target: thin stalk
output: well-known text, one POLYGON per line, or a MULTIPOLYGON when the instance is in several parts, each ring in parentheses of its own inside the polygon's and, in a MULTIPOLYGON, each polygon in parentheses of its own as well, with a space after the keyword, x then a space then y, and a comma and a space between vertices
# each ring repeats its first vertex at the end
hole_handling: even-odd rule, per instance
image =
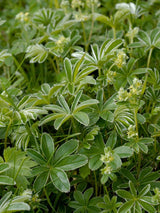
POLYGON ((13 180, 15 181, 18 175, 18 174, 20 171, 22 167, 24 162, 26 159, 25 157, 21 162, 21 163, 16 174, 17 175, 15 175, 13 180))
POLYGON ((83 31, 83 37, 85 45, 85 51, 87 51, 87 45, 86 47, 87 40, 86 36, 85 29, 83 21, 81 21, 81 23, 83 31))
POLYGON ((59 194, 57 195, 55 200, 54 203, 54 208, 56 208, 56 206, 61 195, 61 193, 57 193, 59 194))
POLYGON ((137 137, 137 140, 139 136, 138 135, 138 126, 137 115, 138 109, 136 107, 134 110, 134 117, 136 129, 137 137))
POLYGON ((35 147, 36 145, 37 151, 41 152, 40 151, 39 145, 35 137, 32 133, 30 129, 30 127, 26 122, 26 125, 25 126, 28 133, 28 134, 33 136, 35 143, 35 147))
POLYGON ((95 183, 95 193, 97 197, 98 195, 98 186, 97 181, 96 172, 94 170, 95 183))
POLYGON ((98 68, 98 72, 100 78, 101 75, 101 68, 98 68))
MULTIPOLYGON (((143 95, 145 91, 148 78, 148 73, 146 73, 144 82, 142 90, 142 95, 143 95)), ((147 61, 147 67, 148 69, 150 64, 152 52, 153 51, 153 47, 152 47, 149 52, 148 58, 147 61)))
POLYGON ((5 135, 5 139, 4 144, 5 150, 7 147, 7 138, 10 127, 12 122, 10 118, 9 121, 9 122, 5 135))
POLYGON ((106 186, 104 184, 103 188, 104 186, 104 190, 109 197, 109 194, 106 186))
POLYGON ((112 27, 114 39, 116 39, 116 30, 114 26, 112 27))
POLYGON ((90 32, 88 40, 88 44, 87 45, 86 50, 87 52, 88 48, 92 35, 94 26, 94 20, 93 16, 94 12, 94 4, 92 4, 92 19, 90 32))
POLYGON ((52 205, 52 204, 49 197, 47 193, 47 190, 45 188, 43 189, 48 203, 51 208, 53 211, 51 212, 56 212, 56 211, 52 205))

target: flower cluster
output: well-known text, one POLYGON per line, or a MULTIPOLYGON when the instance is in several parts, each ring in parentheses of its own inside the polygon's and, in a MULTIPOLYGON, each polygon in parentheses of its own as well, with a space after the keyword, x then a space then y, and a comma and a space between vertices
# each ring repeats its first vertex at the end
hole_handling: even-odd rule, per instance
POLYGON ((136 132, 135 125, 131 125, 128 127, 128 131, 127 132, 128 138, 132 138, 138 136, 138 133, 136 132))
POLYGON ((91 9, 92 5, 98 8, 98 6, 99 8, 101 4, 100 4, 99 0, 86 0, 86 4, 89 9, 90 7, 91 9))
POLYGON ((115 64, 118 68, 122 68, 123 65, 126 64, 126 59, 127 57, 125 53, 123 53, 125 52, 121 50, 119 51, 118 52, 116 58, 114 62, 115 64))
POLYGON ((152 199, 153 199, 153 203, 154 202, 160 203, 160 192, 159 188, 156 187, 154 190, 155 195, 154 195, 152 199))
POLYGON ((26 22, 30 19, 28 17, 29 13, 27 12, 25 13, 21 12, 17 14, 15 18, 15 19, 20 21, 21 22, 26 22))
POLYGON ((139 28, 137 27, 134 28, 129 30, 127 34, 126 35, 132 42, 133 40, 133 38, 138 34, 139 30, 139 28))
POLYGON ((119 101, 121 102, 122 101, 127 101, 127 99, 131 99, 136 96, 139 96, 141 94, 142 88, 142 81, 136 78, 134 78, 133 81, 132 85, 126 90, 125 91, 123 87, 120 88, 118 92, 118 96, 117 96, 119 101))
POLYGON ((126 4, 128 3, 120 3, 116 4, 116 9, 119 10, 128 10, 132 15, 136 14, 136 5, 134 3, 130 2, 131 3, 126 4))
POLYGON ((64 50, 65 45, 69 42, 70 39, 68 38, 63 37, 65 36, 60 36, 58 40, 55 42, 56 46, 56 50, 58 53, 62 53, 64 50))
POLYGON ((111 71, 107 72, 107 76, 106 74, 107 79, 107 83, 112 84, 113 84, 114 78, 116 76, 116 72, 111 71))
POLYGON ((104 155, 101 155, 101 160, 105 165, 106 166, 102 169, 101 170, 102 174, 111 174, 112 170, 112 168, 109 164, 110 162, 114 160, 114 158, 111 150, 110 147, 105 147, 104 151, 104 155))
POLYGON ((72 0, 71 6, 73 10, 74 9, 82 7, 83 8, 85 4, 81 1, 83 0, 72 0))

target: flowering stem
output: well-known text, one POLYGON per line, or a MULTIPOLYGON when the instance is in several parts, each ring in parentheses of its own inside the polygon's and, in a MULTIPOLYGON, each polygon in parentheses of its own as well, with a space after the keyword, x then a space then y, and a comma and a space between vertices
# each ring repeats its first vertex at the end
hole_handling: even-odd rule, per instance
POLYGON ((137 137, 138 140, 138 128, 137 115, 138 109, 136 107, 134 110, 134 117, 136 129, 137 137))
POLYGON ((86 36, 85 29, 83 21, 81 21, 81 23, 83 31, 83 37, 85 45, 85 51, 87 51, 87 46, 86 45, 87 41, 86 36))
MULTIPOLYGON (((145 91, 148 78, 148 73, 146 73, 144 83, 142 90, 142 95, 143 95, 145 91)), ((153 47, 152 47, 149 52, 148 58, 147 61, 147 68, 149 68, 151 57, 153 49, 153 47)))
POLYGON ((94 5, 92 3, 92 19, 91 28, 88 40, 88 44, 87 45, 86 50, 88 50, 88 47, 92 36, 94 24, 94 20, 93 16, 94 10, 94 5))
POLYGON ((116 39, 116 31, 115 27, 112 27, 114 39, 116 39))
POLYGON ((98 196, 98 192, 97 179, 95 171, 94 170, 95 183, 95 190, 96 196, 98 196))

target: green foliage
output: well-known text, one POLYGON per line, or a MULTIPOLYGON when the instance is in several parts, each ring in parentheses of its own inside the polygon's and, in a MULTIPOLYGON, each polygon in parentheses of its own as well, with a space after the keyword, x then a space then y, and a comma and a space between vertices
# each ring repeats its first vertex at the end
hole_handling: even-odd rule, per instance
POLYGON ((129 213, 160 212, 160 172, 159 168, 160 156, 159 138, 160 134, 160 69, 159 62, 160 40, 160 6, 159 1, 144 1, 96 0, 38 0, 5 1, 1 0, 0 35, 0 212, 29 212, 34 213, 49 212, 66 213, 76 212, 129 213))

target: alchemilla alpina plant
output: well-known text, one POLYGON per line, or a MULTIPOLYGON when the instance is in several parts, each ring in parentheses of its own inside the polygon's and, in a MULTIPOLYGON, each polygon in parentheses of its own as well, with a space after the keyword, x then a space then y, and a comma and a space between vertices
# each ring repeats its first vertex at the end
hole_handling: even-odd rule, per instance
POLYGON ((159 63, 160 45, 160 2, 155 0, 146 1, 94 0, 23 0, 17 1, 1 0, 0 5, 1 10, 0 17, 0 213, 24 212, 37 213, 49 212, 60 213, 160 213, 160 92, 160 67, 159 63))

